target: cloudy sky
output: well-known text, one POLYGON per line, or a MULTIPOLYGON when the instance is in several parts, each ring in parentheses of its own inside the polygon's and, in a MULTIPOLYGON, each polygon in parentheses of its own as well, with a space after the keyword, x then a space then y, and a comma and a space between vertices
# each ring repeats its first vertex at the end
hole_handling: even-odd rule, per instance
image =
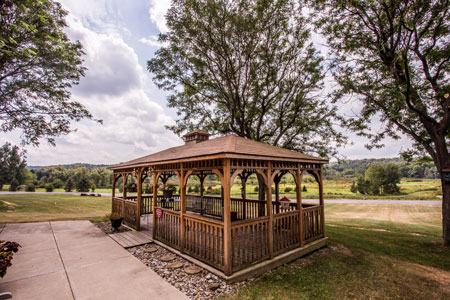
MULTIPOLYGON (((103 119, 103 125, 90 121, 83 121, 72 124, 77 131, 56 139, 56 147, 49 146, 44 140, 38 148, 27 147, 28 165, 44 165, 74 163, 78 162, 111 164, 129 160, 174 146, 182 144, 182 140, 169 131, 163 126, 173 124, 176 117, 176 111, 166 106, 167 93, 158 90, 151 80, 151 75, 146 69, 146 61, 152 57, 158 48, 157 35, 166 31, 164 15, 170 5, 170 0, 136 0, 132 1, 112 0, 61 0, 62 5, 69 13, 67 20, 69 27, 66 31, 69 37, 82 43, 86 52, 85 65, 88 69, 80 84, 72 89, 72 97, 86 106, 96 119, 103 119)), ((364 148, 365 140, 351 135, 353 143, 339 152, 350 159, 373 157, 396 157, 400 149, 408 145, 407 141, 387 141, 388 147, 377 150, 369 151, 364 148)), ((6 134, 0 134, 0 140, 2 144, 6 141, 19 144, 20 131, 6 134)))

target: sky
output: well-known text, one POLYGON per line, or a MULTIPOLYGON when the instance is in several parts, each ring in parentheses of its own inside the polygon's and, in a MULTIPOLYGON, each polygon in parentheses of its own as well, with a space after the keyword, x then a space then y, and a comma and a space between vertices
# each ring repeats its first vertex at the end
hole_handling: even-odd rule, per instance
MULTIPOLYGON (((169 93, 159 90, 152 82, 152 75, 146 69, 146 62, 153 57, 159 46, 157 39, 158 33, 167 31, 164 15, 170 6, 170 0, 135 0, 131 1, 113 0, 61 0, 60 2, 69 13, 66 19, 68 27, 65 31, 71 40, 80 40, 85 50, 84 63, 88 69, 78 85, 71 89, 72 99, 85 105, 95 118, 103 120, 103 125, 90 120, 82 120, 71 125, 75 132, 56 138, 56 147, 48 145, 43 139, 39 147, 27 146, 27 165, 50 165, 74 163, 113 164, 129 160, 183 144, 180 138, 164 127, 173 124, 177 118, 176 109, 168 108, 166 99, 169 93)), ((385 148, 369 151, 363 147, 368 141, 351 133, 347 133, 353 143, 347 147, 339 149, 339 153, 349 159, 396 157, 401 149, 406 149, 410 144, 405 138, 400 141, 387 140, 385 148)), ((10 133, 0 133, 0 144, 7 142, 14 144, 20 144, 20 130, 10 133)))

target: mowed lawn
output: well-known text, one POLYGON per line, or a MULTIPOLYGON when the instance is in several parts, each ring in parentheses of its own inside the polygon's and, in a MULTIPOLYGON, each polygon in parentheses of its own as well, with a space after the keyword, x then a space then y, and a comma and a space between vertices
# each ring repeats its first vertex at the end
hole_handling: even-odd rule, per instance
POLYGON ((18 194, 14 195, 0 194, 0 223, 17 222, 33 222, 38 221, 61 220, 88 219, 99 219, 105 216, 111 209, 111 197, 85 197, 70 195, 47 195, 28 193, 30 194, 18 194))
MULTIPOLYGON (((441 206, 417 205, 399 205, 331 204, 326 206, 326 234, 329 238, 329 246, 321 250, 276 269, 235 290, 234 294, 219 298, 223 300, 259 299, 450 299, 450 250, 441 246, 441 206)), ((0 222, 25 222, 55 220, 86 219, 100 219, 111 210, 111 197, 86 197, 62 195, 38 195, 34 194, 18 195, 0 195, 0 222)))
POLYGON ((278 299, 282 300, 305 299, 450 299, 450 250, 443 247, 441 237, 441 206, 409 205, 384 205, 338 204, 326 206, 326 234, 329 238, 329 246, 319 251, 278 268, 238 289, 233 295, 220 298, 224 300, 259 299, 278 299))

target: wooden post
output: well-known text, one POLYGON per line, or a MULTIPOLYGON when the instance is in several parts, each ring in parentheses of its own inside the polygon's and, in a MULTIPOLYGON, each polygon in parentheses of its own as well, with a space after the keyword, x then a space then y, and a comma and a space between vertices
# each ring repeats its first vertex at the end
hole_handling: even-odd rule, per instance
POLYGON ((222 185, 223 189, 223 201, 224 205, 223 208, 224 236, 224 270, 225 275, 231 275, 232 267, 232 246, 231 225, 230 202, 230 176, 231 178, 230 160, 225 158, 223 168, 223 180, 222 185))
POLYGON ((154 239, 156 235, 157 223, 156 215, 157 199, 157 190, 158 186, 157 185, 160 174, 159 172, 154 172, 153 175, 153 196, 152 203, 153 221, 152 236, 154 239))
POLYGON ((276 214, 279 214, 280 212, 280 204, 279 199, 280 201, 279 192, 279 185, 281 177, 278 175, 276 175, 274 181, 275 185, 276 201, 276 214))
POLYGON ((319 186, 319 195, 321 211, 320 210, 321 216, 321 220, 320 224, 322 231, 322 237, 325 237, 325 229, 324 210, 324 205, 323 186, 322 171, 322 167, 323 165, 321 163, 320 167, 320 171, 318 172, 319 186))
POLYGON ((185 223, 184 219, 186 211, 186 191, 184 183, 185 172, 183 167, 183 163, 181 163, 181 170, 179 174, 180 192, 180 231, 181 235, 180 239, 181 243, 181 251, 184 252, 185 244, 185 223))
POLYGON ((296 194, 297 208, 299 212, 299 229, 300 237, 299 242, 300 240, 300 246, 302 247, 304 246, 303 231, 304 231, 303 224, 303 215, 302 200, 302 196, 301 191, 302 193, 301 185, 302 179, 301 168, 301 164, 297 162, 296 179, 296 185, 297 183, 296 194))
POLYGON ((248 176, 247 178, 246 174, 242 174, 244 175, 240 176, 241 180, 242 188, 242 196, 243 202, 242 212, 243 220, 247 219, 246 218, 246 183, 248 176))
POLYGON ((142 195, 142 180, 143 168, 139 168, 137 174, 137 199, 136 218, 136 230, 140 230, 140 219, 141 215, 142 195))
POLYGON ((112 188, 112 197, 113 199, 115 197, 115 193, 116 181, 117 180, 116 175, 117 174, 113 173, 112 188))
POLYGON ((200 214, 203 215, 203 202, 204 190, 203 192, 204 185, 204 181, 206 177, 207 176, 203 174, 203 172, 202 170, 198 176, 200 180, 200 197, 201 203, 200 210, 200 214))
POLYGON ((127 196, 126 185, 128 174, 126 173, 122 175, 123 179, 123 191, 122 195, 124 200, 125 200, 127 196))
POLYGON ((267 175, 266 189, 267 197, 266 201, 268 217, 269 217, 268 222, 268 245, 269 255, 270 259, 273 258, 273 229, 274 231, 273 225, 273 221, 272 200, 272 164, 269 160, 268 164, 267 175))

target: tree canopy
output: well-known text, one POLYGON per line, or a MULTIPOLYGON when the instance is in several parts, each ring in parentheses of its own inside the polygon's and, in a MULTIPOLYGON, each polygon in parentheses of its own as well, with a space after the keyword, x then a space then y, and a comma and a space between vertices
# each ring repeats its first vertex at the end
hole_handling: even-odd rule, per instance
POLYGON ((333 154, 336 146, 345 142, 344 136, 335 130, 336 111, 321 94, 323 79, 322 59, 309 41, 308 21, 302 16, 301 7, 293 0, 245 0, 241 1, 187 0, 174 0, 166 16, 169 33, 160 35, 162 46, 148 63, 148 70, 154 74, 154 82, 161 88, 171 92, 168 102, 169 106, 177 109, 180 117, 174 126, 168 127, 178 134, 197 127, 219 135, 231 133, 254 140, 303 152, 316 153, 322 155, 333 154))
POLYGON ((0 131, 7 132, 17 129, 22 131, 21 139, 23 144, 39 145, 39 138, 46 138, 50 144, 54 144, 54 137, 71 131, 70 122, 80 120, 84 118, 92 119, 92 116, 83 105, 78 102, 70 100, 70 87, 78 83, 81 76, 84 76, 85 69, 82 65, 82 59, 83 51, 80 42, 71 42, 63 31, 66 26, 65 17, 67 13, 60 4, 51 0, 1 0, 0 6, 0 131))
MULTIPOLYGON (((448 0, 413 0, 391 1, 384 0, 362 1, 349 1, 318 0, 309 2, 314 9, 313 15, 316 19, 316 24, 326 38, 334 61, 332 72, 341 89, 335 95, 335 99, 353 96, 364 104, 360 114, 349 120, 349 125, 359 133, 370 138, 373 146, 379 146, 384 137, 400 138, 399 132, 406 134, 413 142, 413 148, 403 154, 407 156, 424 155, 431 157, 441 176, 444 169, 450 169, 449 141, 450 135, 450 75, 450 21, 449 14, 450 4, 448 0), (371 121, 378 116, 382 123, 379 132, 371 132, 371 121)), ((443 219, 444 243, 450 246, 450 185, 443 181, 443 219)))

